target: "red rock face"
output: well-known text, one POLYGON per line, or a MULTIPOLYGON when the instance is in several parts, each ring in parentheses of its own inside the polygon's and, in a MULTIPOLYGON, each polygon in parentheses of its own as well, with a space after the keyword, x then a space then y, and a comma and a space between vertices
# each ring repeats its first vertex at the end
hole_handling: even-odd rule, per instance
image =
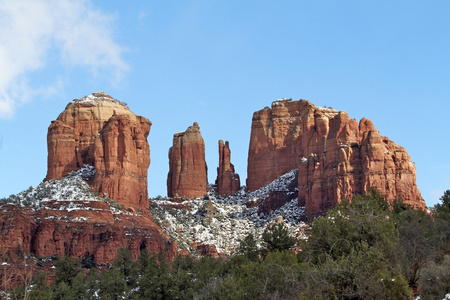
POLYGON ((240 182, 239 175, 235 173, 234 165, 230 161, 231 152, 229 147, 229 143, 227 140, 225 143, 221 140, 219 140, 219 166, 217 169, 217 178, 216 183, 218 190, 219 195, 222 196, 233 194, 239 190, 240 186, 240 182))
POLYGON ((167 183, 168 193, 168 197, 183 197, 192 198, 201 197, 205 195, 207 191, 207 166, 205 160, 205 145, 197 123, 196 122, 184 132, 175 134, 173 140, 173 145, 169 150, 169 170, 167 183))
POLYGON ((381 137, 370 120, 362 119, 359 124, 349 117, 347 113, 325 108, 320 108, 305 100, 296 101, 282 100, 273 102, 272 109, 266 108, 254 114, 253 119, 249 155, 247 183, 250 191, 258 188, 292 169, 298 168, 299 204, 306 207, 306 213, 310 218, 322 214, 345 198, 350 199, 353 195, 368 191, 371 187, 375 187, 391 201, 399 196, 407 203, 416 208, 425 208, 425 203, 416 184, 415 167, 405 149, 397 145, 385 137, 381 137))
POLYGON ((278 178, 282 175, 294 169, 298 169, 298 158, 302 149, 302 128, 300 118, 300 112, 305 103, 299 103, 290 101, 281 106, 276 101, 272 106, 272 110, 268 107, 254 113, 252 123, 248 160, 247 179, 247 187, 249 191, 255 190, 265 185, 278 178))
POLYGON ((148 208, 147 173, 150 162, 150 152, 147 137, 150 131, 151 123, 148 119, 134 114, 124 105, 110 96, 101 92, 76 100, 69 103, 66 108, 49 127, 47 139, 48 145, 48 170, 46 179, 59 179, 87 164, 95 167, 96 171, 95 177, 92 183, 93 189, 101 194, 107 194, 112 199, 124 205, 144 208, 148 208))
MULTIPOLYGON (((61 256, 67 255, 71 257, 80 258, 90 255, 97 264, 108 264, 112 262, 119 248, 124 247, 130 249, 136 259, 143 248, 153 253, 164 252, 169 260, 173 259, 177 252, 177 244, 154 223, 148 212, 142 210, 143 216, 116 214, 111 212, 108 204, 100 201, 79 203, 86 208, 78 210, 60 210, 60 202, 55 201, 53 209, 42 209, 38 210, 23 208, 19 209, 14 205, 4 205, 0 211, 0 253, 20 258, 20 254, 34 253, 34 257, 50 257, 56 254, 61 256)), ((16 268, 12 263, 8 266, 4 266, 4 273, 13 274, 12 278, 23 276, 23 270, 16 268)), ((47 269, 34 263, 28 262, 28 272, 35 274, 43 270, 47 271, 51 266, 46 265, 47 269)), ((11 284, 13 286, 22 282, 20 277, 11 284)), ((0 278, 0 286, 2 283, 2 278, 0 278)))

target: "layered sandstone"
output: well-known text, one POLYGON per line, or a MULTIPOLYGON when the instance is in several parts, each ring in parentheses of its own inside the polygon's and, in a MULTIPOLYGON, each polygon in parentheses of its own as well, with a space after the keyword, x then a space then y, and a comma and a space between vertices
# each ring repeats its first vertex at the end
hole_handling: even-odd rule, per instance
POLYGON ((240 186, 240 180, 239 175, 235 173, 234 165, 231 162, 231 152, 229 147, 229 143, 227 140, 224 144, 223 140, 219 140, 219 166, 217 169, 217 178, 216 183, 219 195, 222 196, 233 194, 239 190, 240 186))
MULTIPOLYGON (((112 263, 119 249, 123 247, 129 248, 136 260, 143 248, 152 253, 164 252, 169 260, 173 259, 177 254, 177 244, 154 223, 148 211, 142 210, 143 217, 132 214, 125 215, 111 210, 107 203, 99 201, 73 201, 72 204, 81 208, 74 210, 67 210, 67 204, 60 201, 54 201, 54 203, 47 203, 47 208, 33 209, 11 205, 2 205, 0 211, 0 253, 3 259, 10 262, 2 265, 2 273, 7 274, 13 280, 9 284, 9 288, 23 283, 25 277, 31 278, 42 270, 51 278, 54 273, 52 258, 68 256, 80 259, 88 258, 98 265, 107 265, 112 263), (33 257, 44 259, 43 261, 33 260, 33 257), (31 252, 34 256, 28 256, 31 252)), ((0 276, 0 286, 4 286, 9 279, 0 276)))
POLYGON ((416 184, 415 167, 405 149, 379 134, 370 120, 363 118, 359 123, 343 111, 339 112, 333 109, 318 107, 306 100, 294 101, 283 99, 274 102, 271 109, 267 107, 260 111, 254 113, 249 151, 247 183, 249 190, 255 190, 291 170, 298 168, 298 182, 299 204, 305 206, 307 215, 314 217, 333 207, 344 198, 351 199, 352 195, 368 191, 371 187, 375 187, 391 201, 399 196, 407 203, 416 208, 425 208, 425 203, 416 184))
POLYGON ((205 159, 205 144, 200 132, 197 121, 184 132, 175 134, 173 138, 173 145, 169 150, 169 170, 167 182, 168 197, 183 197, 192 198, 201 197, 205 195, 207 191, 207 167, 205 159))
POLYGON ((96 171, 95 177, 91 183, 95 191, 108 196, 123 205, 148 208, 147 173, 150 162, 150 152, 147 137, 150 131, 151 123, 147 118, 133 114, 126 105, 106 94, 99 92, 80 99, 73 100, 49 127, 47 139, 48 147, 48 163, 47 180, 61 178, 87 164, 95 167, 96 171))

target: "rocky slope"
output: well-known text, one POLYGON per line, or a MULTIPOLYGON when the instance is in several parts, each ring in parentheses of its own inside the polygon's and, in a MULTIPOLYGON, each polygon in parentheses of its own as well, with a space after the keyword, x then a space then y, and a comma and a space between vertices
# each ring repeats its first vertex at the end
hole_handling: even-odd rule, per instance
POLYGON ((49 127, 47 139, 48 147, 48 168, 46 180, 59 179, 65 176, 70 172, 80 169, 84 164, 94 166, 97 172, 95 176, 90 183, 95 191, 108 196, 121 204, 138 208, 148 208, 147 173, 150 162, 150 152, 147 140, 151 125, 149 120, 131 112, 126 105, 106 94, 99 92, 79 99, 75 99, 68 104, 65 109, 49 127))
POLYGON ((296 185, 297 175, 297 170, 292 170, 276 180, 253 192, 247 192, 244 188, 232 195, 221 197, 215 194, 211 188, 206 197, 183 200, 168 198, 151 199, 150 211, 157 223, 161 225, 168 234, 176 240, 180 251, 186 251, 194 255, 200 254, 216 257, 222 255, 231 255, 242 239, 249 234, 253 234, 259 241, 260 246, 262 233, 269 223, 283 222, 287 225, 292 235, 305 238, 303 230, 306 226, 301 220, 304 216, 304 207, 299 206, 295 196, 278 206, 268 210, 261 210, 257 205, 270 198, 270 194, 275 191, 291 195, 296 195, 291 190, 292 184, 296 185))
POLYGON ((183 197, 192 198, 201 197, 205 195, 207 191, 207 166, 205 160, 205 144, 200 132, 200 128, 196 121, 184 132, 176 133, 173 138, 173 145, 169 150, 169 170, 167 182, 167 189, 168 197, 183 197))
POLYGON ((344 198, 350 199, 352 195, 366 191, 371 187, 375 187, 390 200, 400 197, 407 203, 416 208, 425 208, 425 203, 416 184, 415 167, 405 149, 379 134, 370 120, 362 119, 359 124, 344 111, 339 112, 329 108, 318 107, 306 100, 293 101, 289 99, 281 99, 272 103, 272 107, 255 112, 253 116, 249 152, 247 185, 249 190, 254 190, 275 179, 289 170, 299 168, 298 182, 299 204, 306 207, 306 215, 313 217, 322 214, 334 206, 344 198))
POLYGON ((233 194, 240 189, 240 180, 239 175, 235 173, 234 165, 231 162, 231 151, 229 147, 229 143, 227 140, 224 144, 223 140, 219 140, 219 166, 217 169, 217 176, 216 183, 219 196, 225 196, 233 194))
MULTIPOLYGON (((45 267, 47 272, 51 265, 42 263, 42 261, 49 262, 57 257, 66 255, 83 259, 87 259, 97 264, 108 264, 112 262, 119 248, 126 247, 131 250, 136 259, 142 249, 147 249, 151 252, 164 252, 170 260, 177 254, 177 243, 164 232, 153 220, 147 209, 138 211, 126 210, 118 203, 108 198, 100 198, 89 186, 86 181, 95 177, 95 168, 87 165, 77 172, 73 172, 60 180, 48 180, 35 187, 5 199, 0 200, 0 248, 1 258, 6 260, 5 265, 10 267, 9 272, 13 266, 19 266, 26 260, 21 256, 26 255, 28 272, 35 273, 45 267)), ((13 276, 23 276, 20 272, 13 276)))

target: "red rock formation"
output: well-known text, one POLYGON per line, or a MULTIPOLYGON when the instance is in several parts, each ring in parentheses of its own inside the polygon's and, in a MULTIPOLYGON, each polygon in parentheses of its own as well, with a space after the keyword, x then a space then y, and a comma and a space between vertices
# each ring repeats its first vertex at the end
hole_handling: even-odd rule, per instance
POLYGON ((229 143, 227 140, 224 145, 223 140, 219 140, 219 166, 217 169, 217 178, 216 183, 219 195, 222 196, 233 194, 240 190, 240 182, 239 175, 235 173, 234 165, 231 163, 230 158, 231 152, 229 147, 229 143))
POLYGON ((48 169, 46 179, 59 179, 87 164, 95 167, 96 171, 95 177, 92 183, 94 189, 101 194, 108 194, 108 196, 121 204, 148 209, 147 172, 150 162, 150 152, 147 137, 150 131, 151 123, 148 119, 134 114, 123 104, 102 92, 98 92, 84 98, 73 100, 59 116, 49 127, 47 139, 48 143, 48 169))
POLYGON ((267 107, 255 113, 253 117, 249 154, 247 183, 249 190, 254 190, 275 179, 290 170, 298 167, 299 205, 306 205, 306 214, 312 217, 323 213, 334 206, 344 198, 351 199, 352 195, 367 191, 371 187, 375 187, 391 201, 400 196, 406 203, 418 208, 425 208, 425 203, 416 184, 415 167, 405 149, 395 144, 387 138, 380 136, 370 120, 362 119, 358 125, 357 121, 350 118, 346 112, 318 107, 305 100, 294 101, 282 99, 274 102, 271 109, 267 107))
MULTIPOLYGON (((148 211, 142 210, 143 216, 118 214, 111 211, 108 204, 100 201, 77 202, 71 201, 77 206, 83 205, 84 209, 73 210, 61 209, 68 204, 63 201, 56 201, 52 203, 47 203, 47 207, 54 208, 38 209, 19 208, 14 205, 3 205, 0 210, 0 253, 2 257, 19 258, 17 264, 24 260, 20 255, 31 253, 36 257, 50 257, 56 255, 62 256, 66 255, 77 258, 90 256, 98 264, 108 264, 112 262, 119 248, 124 247, 130 249, 136 259, 143 248, 153 253, 164 251, 168 259, 173 259, 177 252, 177 244, 154 223, 148 211)), ((22 283, 23 271, 12 263, 3 266, 5 273, 12 274, 14 278, 18 276, 12 285, 22 283)), ((46 270, 52 266, 46 265, 47 269, 42 269, 42 263, 35 261, 34 264, 27 262, 29 266, 27 271, 35 274, 42 270, 46 270)), ((0 276, 0 287, 3 280, 0 276)))
POLYGON ((175 134, 173 140, 173 145, 169 150, 169 170, 167 183, 168 193, 168 197, 183 197, 192 198, 201 197, 205 195, 207 191, 207 166, 205 160, 205 145, 198 126, 197 121, 184 132, 175 134))
POLYGON ((226 254, 219 252, 214 244, 199 244, 196 249, 198 254, 202 256, 208 257, 219 258, 225 258, 227 257, 226 254))
POLYGON ((282 175, 294 169, 298 168, 298 159, 301 149, 301 138, 302 130, 300 122, 300 111, 302 107, 302 103, 290 102, 286 102, 286 105, 278 105, 282 102, 274 102, 271 109, 267 107, 253 114, 248 160, 247 173, 247 187, 249 191, 255 190, 265 185, 278 178, 282 175))

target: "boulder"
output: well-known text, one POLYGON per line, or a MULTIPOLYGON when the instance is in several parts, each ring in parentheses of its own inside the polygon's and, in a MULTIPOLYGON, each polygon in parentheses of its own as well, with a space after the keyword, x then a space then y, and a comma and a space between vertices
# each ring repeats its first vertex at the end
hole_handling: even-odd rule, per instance
POLYGON ((229 146, 229 142, 227 140, 224 144, 223 140, 219 140, 219 166, 217 169, 217 176, 216 183, 219 196, 225 196, 236 193, 240 188, 240 180, 239 175, 235 173, 234 165, 232 164, 230 159, 231 153, 229 146))
POLYGON ((197 121, 184 132, 175 134, 173 138, 173 145, 169 150, 169 170, 167 182, 168 197, 172 197, 176 198, 181 197, 193 198, 202 197, 207 193, 207 167, 205 159, 205 145, 197 121))

